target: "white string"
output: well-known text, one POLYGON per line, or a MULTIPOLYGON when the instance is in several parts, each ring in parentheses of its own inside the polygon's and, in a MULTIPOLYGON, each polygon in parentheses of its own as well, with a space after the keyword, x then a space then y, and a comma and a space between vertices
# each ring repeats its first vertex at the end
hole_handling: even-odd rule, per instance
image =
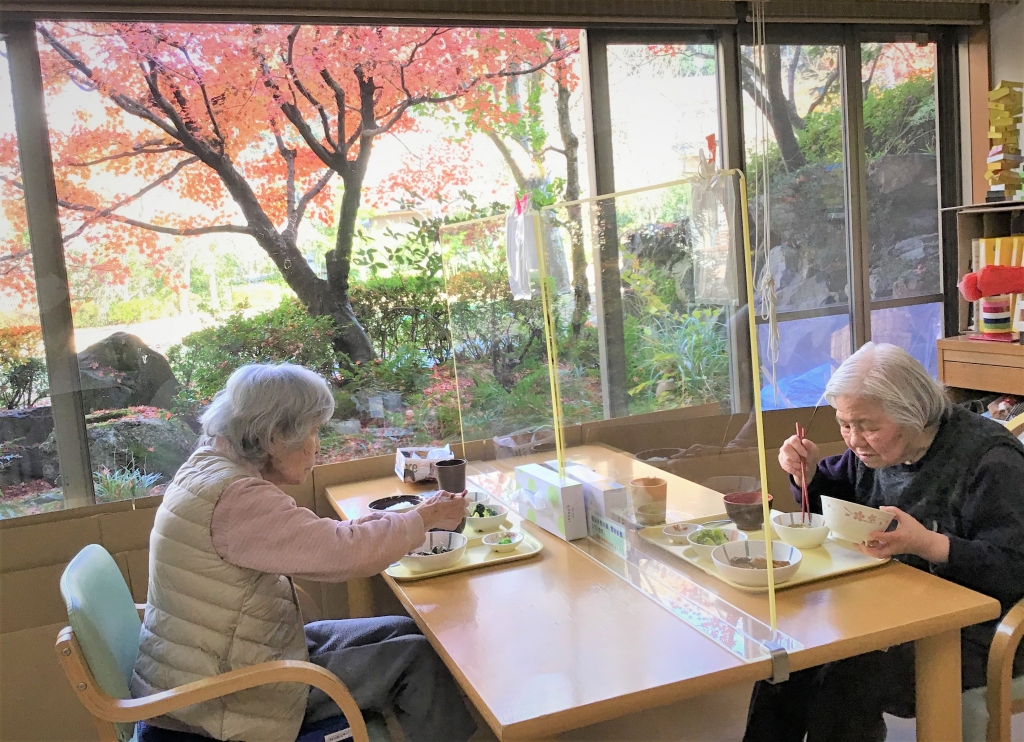
MULTIPOLYGON (((776 367, 780 352, 780 336, 776 311, 777 297, 774 277, 771 264, 771 253, 770 185, 768 161, 769 147, 766 92, 763 85, 755 84, 757 111, 754 122, 755 134, 755 150, 760 162, 760 169, 754 181, 754 203, 759 205, 754 215, 757 238, 755 248, 756 261, 762 265, 761 277, 756 282, 761 301, 760 317, 767 322, 769 331, 765 357, 772 369, 771 379, 777 405, 778 393, 776 367)), ((752 4, 753 34, 753 62, 764 78, 766 70, 765 0, 755 0, 752 4)))

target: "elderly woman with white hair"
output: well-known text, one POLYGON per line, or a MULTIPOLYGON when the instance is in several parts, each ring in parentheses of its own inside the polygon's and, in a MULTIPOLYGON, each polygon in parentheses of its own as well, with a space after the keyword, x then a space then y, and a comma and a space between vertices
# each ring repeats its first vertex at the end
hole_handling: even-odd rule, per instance
MULTIPOLYGON (((805 460, 811 511, 820 513, 822 495, 879 508, 893 514, 896 528, 871 534, 872 541, 861 549, 875 557, 890 557, 1000 600, 1004 614, 1024 596, 1024 446, 1000 424, 949 404, 942 388, 906 351, 892 345, 867 343, 840 366, 827 385, 825 397, 833 407, 848 450, 841 455, 823 458, 814 442, 794 436, 785 441, 779 455, 780 466, 790 474, 795 496, 801 497, 796 482, 805 460)), ((798 742, 806 737, 809 742, 881 742, 887 734, 882 712, 908 718, 914 716, 915 684, 914 645, 909 643, 792 674, 790 681, 777 685, 758 683, 751 698, 745 742, 798 742)), ((987 657, 996 621, 966 628, 962 633, 962 680, 964 689, 985 686, 987 657)), ((1017 653, 1015 675, 1024 672, 1024 653, 1017 653)))
MULTIPOLYGON (((278 485, 300 485, 311 471, 319 446, 318 429, 331 418, 335 402, 324 379, 296 365, 248 365, 234 372, 201 419, 205 438, 168 486, 151 532, 148 599, 131 689, 136 697, 164 691, 196 680, 266 661, 307 659, 330 670, 346 684, 361 709, 372 712, 392 707, 409 742, 463 742, 476 730, 455 682, 410 618, 392 617, 315 622, 304 626, 291 578, 334 582, 375 575, 420 544, 430 528, 454 529, 466 513, 462 498, 439 494, 409 512, 374 514, 344 523, 320 517, 295 503, 278 485)), ((140 731, 140 740, 215 738, 251 742, 293 742, 300 733, 342 713, 326 695, 301 684, 283 683, 244 691, 153 719, 140 731)))

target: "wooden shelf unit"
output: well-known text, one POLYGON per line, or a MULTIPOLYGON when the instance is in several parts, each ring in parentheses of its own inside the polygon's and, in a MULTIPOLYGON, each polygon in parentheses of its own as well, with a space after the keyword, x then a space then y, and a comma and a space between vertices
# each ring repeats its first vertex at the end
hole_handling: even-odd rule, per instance
POLYGON ((939 380, 950 387, 1019 395, 1024 396, 1024 345, 1009 343, 974 340, 962 336, 937 340, 939 380))

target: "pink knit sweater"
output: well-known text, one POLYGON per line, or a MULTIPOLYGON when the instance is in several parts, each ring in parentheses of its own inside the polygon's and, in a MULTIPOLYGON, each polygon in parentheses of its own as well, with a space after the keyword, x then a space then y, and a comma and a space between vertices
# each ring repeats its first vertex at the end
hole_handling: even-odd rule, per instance
POLYGON ((414 511, 399 513, 374 513, 355 520, 342 522, 320 517, 307 508, 298 507, 293 499, 275 485, 255 475, 238 480, 228 486, 215 507, 211 526, 213 545, 222 559, 232 565, 268 573, 328 582, 339 582, 377 574, 422 543, 426 534, 421 516, 414 511))

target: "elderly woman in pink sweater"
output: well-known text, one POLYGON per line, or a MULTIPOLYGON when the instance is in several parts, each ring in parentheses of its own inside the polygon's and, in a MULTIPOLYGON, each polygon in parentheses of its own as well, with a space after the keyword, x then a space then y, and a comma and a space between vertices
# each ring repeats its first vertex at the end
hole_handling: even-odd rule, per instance
MULTIPOLYGON (((393 709, 409 742, 462 742, 476 729, 455 682, 413 622, 404 616, 303 623, 291 579, 297 577, 333 583, 376 574, 423 542, 428 529, 454 529, 465 514, 464 500, 443 493, 404 513, 375 513, 349 522, 323 518, 295 503, 278 485, 301 484, 310 473, 319 447, 318 429, 331 418, 335 403, 325 380, 304 368, 287 365, 248 365, 235 372, 202 417, 204 439, 167 488, 151 534, 149 594, 131 692, 138 697, 260 662, 289 659, 309 660, 335 673, 348 687, 361 709, 370 712, 393 709)), ((279 684, 245 691, 152 720, 141 730, 140 739, 168 739, 164 729, 215 739, 254 742, 293 742, 302 730, 341 713, 323 693, 298 684, 279 684)))

